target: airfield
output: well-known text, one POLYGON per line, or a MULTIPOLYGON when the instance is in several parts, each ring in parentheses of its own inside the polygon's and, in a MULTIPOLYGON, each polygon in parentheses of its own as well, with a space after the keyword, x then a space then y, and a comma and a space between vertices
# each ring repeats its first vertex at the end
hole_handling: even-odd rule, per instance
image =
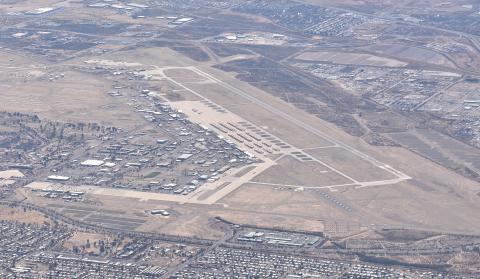
MULTIPOLYGON (((210 218, 219 216, 233 222, 283 227, 292 229, 321 230, 333 235, 348 235, 366 228, 396 227, 401 228, 418 228, 442 231, 472 233, 480 230, 480 226, 465 220, 476 220, 477 204, 472 199, 476 192, 474 183, 407 150, 395 147, 380 147, 372 146, 309 114, 271 95, 205 63, 199 63, 171 50, 163 48, 144 48, 133 51, 125 50, 103 55, 71 60, 67 64, 54 66, 72 72, 64 78, 74 75, 90 76, 87 71, 77 72, 83 67, 93 67, 97 64, 107 65, 113 73, 120 68, 133 70, 141 68, 149 79, 145 82, 158 89, 156 98, 187 116, 189 120, 206 128, 258 160, 250 165, 228 170, 215 182, 206 184, 187 195, 175 195, 87 185, 68 185, 37 180, 26 186, 24 196, 36 203, 46 205, 58 202, 60 208, 69 205, 59 201, 45 200, 30 190, 53 189, 85 192, 100 210, 122 207, 126 200, 130 206, 127 215, 136 216, 153 208, 164 207, 177 213, 166 219, 146 217, 143 226, 134 227, 139 230, 173 231, 187 235, 210 235, 213 231, 204 227, 210 218), (176 228, 178 224, 190 224, 193 230, 176 228)), ((38 98, 38 102, 46 102, 45 106, 23 102, 22 94, 11 94, 3 105, 2 110, 20 101, 25 104, 18 109, 25 112, 32 111, 46 117, 62 117, 75 120, 78 110, 91 120, 110 125, 119 124, 126 129, 138 129, 149 125, 120 100, 105 95, 105 90, 112 86, 109 74, 104 77, 96 75, 87 99, 75 93, 78 101, 70 102, 69 92, 55 95, 55 102, 70 105, 67 113, 48 105, 48 99, 38 98), (100 114, 88 112, 89 102, 101 107, 101 102, 114 104, 100 114)), ((45 92, 56 92, 55 87, 62 86, 60 82, 47 83, 45 92)), ((26 85, 11 89, 16 92, 26 85)), ((66 215, 76 212, 67 210, 66 215)))
MULTIPOLYGON (((267 186, 279 186, 300 189, 331 189, 350 186, 357 188, 395 184, 412 178, 397 170, 307 124, 273 106, 194 67, 173 67, 169 66, 147 71, 146 75, 151 75, 153 81, 167 80, 200 100, 168 102, 171 106, 187 115, 194 122, 205 126, 234 143, 246 152, 259 158, 262 162, 247 171, 239 170, 241 174, 223 178, 209 187, 203 187, 186 197, 174 197, 148 194, 148 199, 164 199, 172 201, 206 204, 214 204, 245 183, 255 182, 267 186), (203 194, 207 191, 212 194, 207 197, 203 194), (344 164, 345 160, 352 164, 344 164), (208 92, 203 94, 198 92, 208 92)), ((94 194, 106 193, 122 196, 129 196, 128 191, 98 190, 92 190, 94 194)), ((143 194, 132 192, 130 197, 141 197, 143 194)), ((144 65, 132 64, 136 66, 154 67, 154 65, 144 65)))

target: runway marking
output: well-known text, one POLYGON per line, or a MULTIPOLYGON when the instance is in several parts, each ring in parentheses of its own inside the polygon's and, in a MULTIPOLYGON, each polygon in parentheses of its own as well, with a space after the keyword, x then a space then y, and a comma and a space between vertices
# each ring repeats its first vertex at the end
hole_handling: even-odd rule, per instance
POLYGON ((329 189, 341 187, 353 186, 357 186, 359 184, 355 183, 351 183, 339 184, 323 186, 315 186, 299 185, 289 184, 273 183, 263 182, 249 181, 249 183, 254 184, 262 185, 275 186, 285 187, 294 188, 314 189, 322 189, 329 188, 329 189))
POLYGON ((337 145, 327 145, 329 146, 325 146, 315 147, 306 148, 300 149, 304 151, 307 150, 313 150, 322 149, 331 148, 340 147, 337 145))

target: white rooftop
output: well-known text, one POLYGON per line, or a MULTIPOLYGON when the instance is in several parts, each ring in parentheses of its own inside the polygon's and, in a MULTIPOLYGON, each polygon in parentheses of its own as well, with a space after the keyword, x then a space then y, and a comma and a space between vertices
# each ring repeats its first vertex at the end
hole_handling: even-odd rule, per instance
POLYGON ((56 7, 40 7, 42 8, 37 8, 37 9, 26 12, 28 14, 34 15, 38 15, 49 12, 53 11, 57 9, 56 7))
POLYGON ((100 166, 104 164, 104 161, 100 160, 86 160, 81 163, 82 166, 100 166))
POLYGON ((51 175, 47 177, 49 178, 47 179, 51 180, 66 181, 70 179, 70 177, 64 176, 55 175, 51 175))

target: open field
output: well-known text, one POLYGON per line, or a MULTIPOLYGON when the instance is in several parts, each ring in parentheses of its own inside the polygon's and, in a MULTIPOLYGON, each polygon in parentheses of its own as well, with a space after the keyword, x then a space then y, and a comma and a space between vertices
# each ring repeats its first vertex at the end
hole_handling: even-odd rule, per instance
POLYGON ((408 63, 393 59, 377 56, 367 54, 357 53, 328 52, 320 52, 305 52, 295 57, 295 59, 301 60, 312 61, 318 61, 329 62, 339 64, 365 65, 372 66, 395 67, 402 67, 408 65, 408 63))
POLYGON ((50 222, 51 220, 45 217, 37 212, 31 211, 25 211, 18 208, 11 208, 7 206, 1 205, 0 206, 0 216, 1 220, 8 221, 12 221, 23 222, 29 224, 38 224, 42 225, 45 222, 50 222))
POLYGON ((276 165, 271 167, 254 178, 253 181, 262 184, 277 186, 283 186, 292 185, 293 187, 314 188, 326 187, 329 186, 355 184, 350 180, 333 171, 315 161, 303 162, 291 156, 287 156, 278 160, 276 165))
POLYGON ((422 179, 414 179, 387 186, 358 188, 352 187, 345 187, 330 191, 326 189, 306 189, 302 191, 296 191, 291 188, 280 185, 248 184, 240 188, 225 198, 221 202, 228 204, 230 209, 237 208, 243 210, 259 211, 306 216, 315 216, 325 221, 334 220, 368 225, 376 228, 389 227, 432 229, 442 231, 473 233, 480 231, 480 227, 471 224, 467 220, 477 219, 475 213, 478 209, 478 205, 473 202, 477 199, 476 194, 479 190, 477 185, 455 174, 447 177, 441 175, 447 170, 406 151, 401 151, 393 149, 385 149, 395 153, 395 161, 401 163, 402 168, 414 177, 422 177, 422 179), (296 205, 291 199, 305 201, 296 205), (438 218, 437 212, 441 212, 443 218, 438 218), (324 196, 321 192, 326 192, 329 197, 324 196), (411 165, 412 160, 417 163, 411 165), (350 212, 344 209, 351 208, 350 212), (307 201, 312 200, 312 205, 307 201), (424 166, 419 169, 418 165, 424 166))
POLYGON ((365 50, 370 51, 377 54, 396 59, 407 61, 416 61, 420 63, 426 63, 438 65, 454 67, 454 65, 445 57, 438 53, 431 50, 426 49, 417 47, 413 47, 394 45, 387 45, 389 44, 381 45, 380 44, 372 47, 366 47, 361 49, 365 50))
POLYGON ((331 148, 309 149, 307 153, 344 173, 348 173, 351 177, 358 181, 362 182, 380 180, 386 180, 396 178, 393 174, 380 168, 357 156, 350 154, 346 151, 340 148, 333 147, 331 148))
POLYGON ((86 74, 73 71, 64 71, 64 79, 49 82, 48 78, 12 86, 2 92, 2 101, 0 104, 0 110, 10 110, 13 106, 17 112, 38 114, 41 117, 52 119, 62 119, 66 121, 89 122, 95 122, 110 126, 133 127, 138 123, 140 118, 132 112, 124 100, 114 99, 107 95, 110 89, 110 85, 104 80, 98 79, 86 74))
POLYGON ((416 130, 416 131, 405 133, 396 133, 390 135, 392 138, 404 146, 416 152, 433 161, 454 169, 459 168, 462 164, 467 166, 475 172, 480 172, 480 160, 478 149, 459 142, 451 138, 432 130, 416 130))

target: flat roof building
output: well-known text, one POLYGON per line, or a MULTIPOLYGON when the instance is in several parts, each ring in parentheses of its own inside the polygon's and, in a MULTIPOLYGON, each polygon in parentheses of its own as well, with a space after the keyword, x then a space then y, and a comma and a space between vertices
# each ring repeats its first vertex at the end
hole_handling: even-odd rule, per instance
POLYGON ((47 177, 48 180, 57 181, 67 181, 71 178, 70 177, 64 176, 55 175, 51 175, 47 177))
POLYGON ((81 163, 82 166, 100 166, 104 164, 104 161, 100 160, 86 160, 81 163))

